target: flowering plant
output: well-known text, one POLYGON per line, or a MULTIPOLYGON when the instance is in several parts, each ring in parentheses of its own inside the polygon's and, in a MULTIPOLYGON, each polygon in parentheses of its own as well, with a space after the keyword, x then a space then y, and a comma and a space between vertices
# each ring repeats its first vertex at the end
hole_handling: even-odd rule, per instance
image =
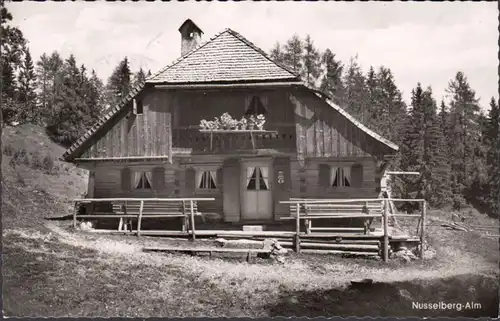
POLYGON ((255 122, 257 126, 259 129, 263 129, 263 127, 266 121, 265 116, 262 114, 258 114, 260 115, 257 115, 255 122))
POLYGON ((247 119, 244 117, 243 116, 239 122, 239 125, 241 129, 246 129, 247 125, 247 119))

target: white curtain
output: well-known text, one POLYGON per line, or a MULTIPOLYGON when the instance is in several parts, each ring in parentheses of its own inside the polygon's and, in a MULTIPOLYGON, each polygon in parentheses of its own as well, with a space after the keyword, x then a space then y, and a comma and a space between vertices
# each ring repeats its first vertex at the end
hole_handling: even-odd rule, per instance
POLYGON ((150 187, 153 187, 152 180, 152 172, 145 172, 145 176, 148 182, 150 187))
POLYGON ((212 179, 214 183, 215 187, 217 187, 217 172, 213 170, 211 170, 210 173, 212 179))
POLYGON ((268 169, 268 167, 260 167, 261 178, 262 178, 265 184, 267 190, 269 187, 268 169))
POLYGON ((247 178, 246 185, 248 188, 248 185, 254 173, 255 169, 255 167, 247 167, 247 178))
POLYGON ((197 188, 202 188, 201 184, 203 176, 204 171, 200 170, 197 170, 196 173, 196 188, 199 189, 197 188))
POLYGON ((333 186, 333 184, 335 181, 337 174, 337 167, 330 167, 330 186, 333 186))
MULTIPOLYGON (((347 181, 350 187, 352 185, 351 182, 351 168, 349 167, 345 167, 344 169, 343 167, 344 176, 347 181)), ((344 186, 346 185, 344 182, 344 186)))
POLYGON ((261 98, 261 101, 266 110, 268 110, 268 99, 267 95, 263 95, 259 98, 261 98))
POLYGON ((141 172, 134 172, 134 188, 138 188, 139 186, 139 184, 142 174, 141 172))
POLYGON ((246 97, 245 95, 245 100, 244 104, 245 112, 249 109, 252 97, 251 95, 247 95, 246 97))

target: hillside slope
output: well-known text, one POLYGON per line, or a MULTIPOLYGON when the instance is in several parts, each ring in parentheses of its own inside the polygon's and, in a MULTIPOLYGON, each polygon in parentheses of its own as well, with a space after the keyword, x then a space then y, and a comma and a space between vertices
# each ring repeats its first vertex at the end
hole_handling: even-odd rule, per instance
POLYGON ((71 200, 82 195, 86 191, 87 177, 87 172, 57 159, 64 153, 64 148, 51 141, 42 127, 29 124, 16 127, 4 127, 2 134, 2 171, 3 175, 2 184, 3 193, 2 204, 2 218, 3 228, 42 228, 46 217, 60 217, 71 213, 71 200))

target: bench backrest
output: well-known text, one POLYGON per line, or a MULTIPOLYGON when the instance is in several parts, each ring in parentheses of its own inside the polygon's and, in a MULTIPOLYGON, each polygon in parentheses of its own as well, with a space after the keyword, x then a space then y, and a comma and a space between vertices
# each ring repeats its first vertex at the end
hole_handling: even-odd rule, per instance
MULTIPOLYGON (((191 206, 190 201, 144 201, 143 208, 143 214, 152 213, 150 212, 161 213, 175 213, 186 214, 186 215, 191 213, 191 206)), ((132 214, 138 214, 140 210, 141 202, 139 201, 117 201, 113 203, 113 212, 118 213, 122 213, 126 212, 132 214)), ((196 201, 193 201, 193 209, 196 214, 198 211, 198 205, 196 201)))
MULTIPOLYGON (((378 200, 376 201, 371 201, 347 202, 343 203, 337 202, 333 202, 329 203, 325 201, 325 203, 305 203, 303 202, 299 203, 299 211, 300 215, 329 215, 368 214, 383 214, 383 202, 378 200)), ((297 212, 297 203, 292 203, 290 206, 290 215, 295 216, 297 212)), ((315 201, 317 200, 322 201, 326 199, 297 199, 291 198, 290 201, 315 201)))

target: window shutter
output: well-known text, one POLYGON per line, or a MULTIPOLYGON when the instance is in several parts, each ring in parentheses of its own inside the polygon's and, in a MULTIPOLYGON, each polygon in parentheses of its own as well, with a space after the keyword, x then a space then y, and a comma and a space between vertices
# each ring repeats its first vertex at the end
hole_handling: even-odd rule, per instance
POLYGON ((159 190, 163 190, 165 187, 165 169, 162 167, 157 167, 153 169, 153 188, 158 191, 159 190))
POLYGON ((330 166, 327 164, 320 164, 319 167, 319 186, 324 188, 329 187, 330 187, 330 166))
POLYGON ((221 193, 223 190, 223 169, 221 166, 217 171, 217 188, 221 193))
POLYGON ((185 178, 186 190, 187 194, 191 195, 195 194, 196 187, 195 184, 196 172, 194 168, 187 168, 185 174, 185 178))
POLYGON ((129 168, 123 168, 121 172, 121 185, 122 191, 130 191, 131 189, 131 172, 129 168))

